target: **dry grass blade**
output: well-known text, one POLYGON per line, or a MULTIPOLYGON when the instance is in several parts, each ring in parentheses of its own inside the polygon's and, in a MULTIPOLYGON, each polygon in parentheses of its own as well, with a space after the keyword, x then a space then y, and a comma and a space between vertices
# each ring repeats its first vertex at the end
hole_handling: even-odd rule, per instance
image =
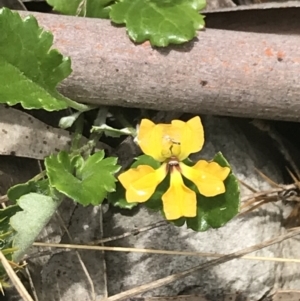
MULTIPOLYGON (((103 259, 102 261, 103 275, 102 275, 104 283, 103 294, 104 299, 106 299, 108 296, 108 285, 107 272, 107 268, 105 256, 105 252, 103 250, 102 252, 103 259)), ((100 206, 99 218, 100 230, 100 236, 102 239, 104 231, 103 230, 103 208, 101 204, 100 206)), ((104 246, 103 242, 102 244, 101 242, 101 246, 104 246)))
MULTIPOLYGON (((180 296, 162 297, 147 297, 142 300, 144 301, 208 301, 208 300, 205 295, 178 295, 180 296)), ((234 301, 234 299, 231 300, 234 301)))
POLYGON ((26 7, 22 1, 21 0, 17 0, 17 1, 23 9, 24 11, 28 11, 26 7))
POLYGON ((8 261, 1 251, 0 252, 0 260, 7 274, 14 286, 17 290, 19 294, 24 301, 34 301, 27 291, 22 283, 18 277, 8 261))
POLYGON ((289 184, 291 185, 286 185, 282 187, 278 188, 270 189, 271 190, 262 191, 258 192, 243 198, 242 202, 245 204, 245 203, 257 198, 261 197, 261 198, 266 196, 270 194, 276 194, 285 190, 295 189, 295 185, 293 184, 289 184))
POLYGON ((267 176, 262 172, 256 168, 254 168, 257 173, 268 183, 273 187, 281 188, 282 187, 267 176))
POLYGON ((0 203, 3 203, 8 201, 8 199, 7 195, 3 195, 5 196, 1 196, 0 199, 0 203))
POLYGON ((288 167, 286 167, 287 170, 289 174, 298 188, 300 187, 299 183, 299 179, 297 179, 297 177, 292 173, 288 167))
POLYGON ((76 12, 76 17, 77 15, 78 17, 83 10, 83 15, 85 18, 86 14, 86 10, 87 0, 82 0, 79 4, 76 12))
POLYGON ((35 300, 35 301, 39 301, 39 299, 37 295, 36 291, 31 275, 26 262, 24 262, 25 266, 24 269, 27 276, 27 278, 29 282, 31 291, 33 296, 35 300))
POLYGON ((241 216, 246 214, 260 207, 265 204, 272 202, 278 201, 278 197, 276 196, 268 196, 264 198, 259 202, 248 209, 241 212, 238 216, 241 216))
POLYGON ((143 232, 151 230, 155 228, 163 226, 167 226, 169 224, 165 221, 159 221, 159 222, 151 224, 147 226, 130 231, 117 236, 107 237, 109 238, 104 238, 100 240, 90 242, 89 245, 95 245, 113 241, 125 238, 132 235, 136 235, 143 232))
MULTIPOLYGON (((244 211, 239 214, 243 215, 254 210, 267 203, 271 202, 275 202, 280 200, 291 201, 300 201, 300 197, 296 191, 297 187, 299 190, 299 182, 293 174, 288 170, 291 176, 295 183, 288 185, 281 185, 276 183, 260 171, 257 169, 255 169, 264 180, 274 187, 273 189, 267 191, 257 192, 254 193, 250 196, 244 198, 241 208, 244 211)), ((250 186, 246 184, 248 189, 255 191, 250 186)), ((245 185, 245 183, 242 184, 245 185)))
MULTIPOLYGON (((38 242, 34 243, 35 246, 46 247, 62 248, 71 250, 72 249, 78 249, 106 251, 119 252, 132 252, 136 253, 159 254, 163 255, 184 256, 194 256, 198 257, 219 258, 224 256, 227 254, 211 253, 200 252, 178 251, 162 250, 133 248, 119 247, 94 246, 82 245, 59 244, 51 243, 41 243, 38 242)), ((271 261, 276 262, 295 263, 300 263, 300 259, 294 258, 284 258, 270 257, 248 256, 246 255, 239 258, 248 260, 271 261)))
POLYGON ((112 296, 106 299, 109 301, 118 301, 126 299, 138 294, 143 293, 156 288, 163 286, 180 279, 200 270, 209 268, 216 265, 221 264, 234 259, 239 258, 247 254, 261 249, 271 245, 275 244, 292 237, 296 235, 300 234, 300 227, 292 231, 290 231, 286 234, 279 236, 275 238, 242 250, 229 254, 217 259, 212 260, 200 265, 184 271, 176 274, 172 275, 166 277, 140 286, 123 292, 112 296))
POLYGON ((268 202, 275 201, 275 202, 279 200, 278 193, 281 193, 285 191, 283 188, 277 189, 277 188, 272 190, 256 193, 251 196, 247 197, 247 199, 243 201, 243 203, 241 206, 241 210, 243 210, 242 214, 243 213, 250 211, 251 211, 257 208, 261 205, 268 202))
MULTIPOLYGON (((166 221, 164 220, 149 225, 144 227, 135 229, 128 232, 123 233, 123 234, 106 238, 105 238, 87 243, 87 245, 97 245, 125 238, 132 235, 136 235, 140 233, 154 229, 158 227, 166 226, 170 224, 166 221)), ((49 250, 48 251, 33 253, 28 256, 24 256, 26 260, 43 256, 46 256, 52 254, 56 254, 49 250)), ((78 247, 79 250, 82 247, 78 247)))
POLYGON ((287 218, 284 223, 284 226, 289 227, 287 228, 294 227, 295 225, 299 225, 300 221, 300 205, 299 203, 295 205, 295 206, 288 217, 287 218))
POLYGON ((238 180, 239 182, 249 190, 254 193, 257 193, 257 190, 253 188, 245 182, 239 179, 238 180))
POLYGON ((260 193, 260 195, 253 196, 253 195, 249 198, 246 199, 241 206, 241 210, 242 209, 246 208, 254 204, 259 201, 263 200, 268 194, 267 192, 264 192, 260 193))

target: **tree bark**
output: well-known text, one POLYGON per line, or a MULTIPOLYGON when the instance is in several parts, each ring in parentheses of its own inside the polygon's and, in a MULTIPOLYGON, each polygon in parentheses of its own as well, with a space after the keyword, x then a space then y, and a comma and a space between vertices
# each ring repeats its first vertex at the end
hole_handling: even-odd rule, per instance
MULTIPOLYGON (((198 37, 191 42, 178 46, 173 46, 162 49, 152 48, 148 41, 138 46, 129 40, 124 27, 117 28, 107 20, 73 17, 49 14, 33 13, 40 25, 53 32, 55 41, 54 46, 65 55, 71 56, 73 72, 59 87, 60 92, 78 102, 101 105, 117 106, 207 114, 281 120, 300 121, 300 36, 289 34, 272 34, 213 29, 207 29, 198 33, 198 37)), ((23 17, 29 14, 22 12, 23 17)))

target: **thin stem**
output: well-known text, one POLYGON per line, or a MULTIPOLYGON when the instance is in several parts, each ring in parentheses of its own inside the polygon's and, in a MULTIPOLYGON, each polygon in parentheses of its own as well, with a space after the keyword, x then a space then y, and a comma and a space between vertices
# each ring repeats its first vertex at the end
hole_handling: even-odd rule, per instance
POLYGON ((46 176, 46 170, 44 170, 42 171, 31 179, 30 181, 34 181, 36 182, 42 179, 46 176))
POLYGON ((75 131, 73 135, 72 143, 71 148, 71 152, 75 151, 75 150, 79 149, 79 144, 82 137, 82 134, 84 125, 84 121, 83 114, 82 116, 81 114, 75 122, 75 131))
POLYGON ((106 124, 106 122, 108 111, 108 107, 102 106, 98 111, 97 116, 94 122, 94 126, 100 126, 104 124, 106 124))
MULTIPOLYGON (((95 126, 100 126, 104 124, 106 124, 106 122, 108 111, 108 107, 102 106, 98 111, 97 116, 93 124, 95 126)), ((94 149, 101 137, 102 137, 103 133, 92 132, 90 136, 89 141, 91 148, 92 146, 91 151, 94 149)))
POLYGON ((83 112, 89 111, 93 109, 97 108, 97 106, 88 105, 80 103, 79 103, 64 96, 58 93, 57 97, 58 96, 61 99, 66 102, 68 106, 78 111, 83 112))

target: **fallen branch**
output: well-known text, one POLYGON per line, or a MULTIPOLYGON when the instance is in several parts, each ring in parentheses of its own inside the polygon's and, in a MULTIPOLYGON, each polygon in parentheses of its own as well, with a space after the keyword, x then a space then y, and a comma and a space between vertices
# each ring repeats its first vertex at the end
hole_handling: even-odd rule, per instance
MULTIPOLYGON (((128 39, 125 28, 116 28, 107 20, 94 19, 48 14, 33 13, 37 18, 41 26, 52 31, 55 37, 55 46, 63 53, 71 57, 74 73, 60 86, 60 91, 69 97, 80 102, 101 105, 132 107, 161 110, 246 117, 289 120, 298 121, 300 111, 299 90, 300 53, 299 55, 300 35, 271 34, 208 29, 198 33, 198 39, 184 45, 160 49, 153 49, 148 42, 137 46, 128 39)), ((22 16, 27 16, 29 12, 21 12, 22 16)))

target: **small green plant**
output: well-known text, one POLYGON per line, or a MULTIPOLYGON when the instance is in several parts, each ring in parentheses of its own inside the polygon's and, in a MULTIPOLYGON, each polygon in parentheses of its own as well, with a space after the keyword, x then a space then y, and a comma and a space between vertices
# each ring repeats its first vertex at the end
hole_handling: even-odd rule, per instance
MULTIPOLYGON (((0 9, 0 16, 0 103, 12 106, 18 104, 27 110, 40 109, 55 111, 71 108, 74 113, 61 119, 60 126, 66 129, 74 124, 75 130, 70 150, 52 154, 44 159, 45 169, 42 173, 25 183, 21 183, 10 188, 6 194, 12 205, 0 210, 0 248, 10 261, 18 263, 65 198, 69 198, 84 206, 101 204, 105 199, 113 206, 130 209, 142 202, 149 208, 160 211, 165 218, 177 226, 185 225, 196 231, 204 231, 222 226, 236 215, 239 209, 239 188, 230 166, 220 152, 209 162, 202 160, 195 163, 188 159, 189 154, 200 151, 204 142, 204 133, 200 118, 196 117, 186 122, 174 120, 169 124, 156 124, 143 118, 137 131, 132 125, 118 130, 106 124, 109 108, 98 108, 78 103, 62 95, 56 89, 56 85, 71 73, 71 59, 62 56, 57 50, 51 49, 53 38, 52 34, 39 27, 35 18, 31 16, 22 20, 18 13, 14 13, 7 9, 0 9), (121 167, 117 163, 118 158, 106 156, 103 150, 95 151, 95 147, 102 135, 117 137, 124 135, 132 135, 145 154, 138 157, 129 170, 123 172, 116 176, 121 167), (84 111, 98 110, 97 117, 90 131, 89 141, 85 146, 79 146, 78 141, 82 137, 84 111)), ((0 268, 0 280, 5 278, 4 270, 0 268)), ((102 12, 106 11, 103 6, 102 12)))
POLYGON ((188 227, 196 231, 204 231, 211 227, 220 227, 237 214, 239 207, 239 192, 237 180, 232 174, 230 166, 221 153, 217 154, 211 163, 201 159, 195 163, 188 159, 189 154, 197 152, 204 146, 204 133, 200 118, 197 116, 186 122, 174 119, 171 124, 155 124, 147 119, 142 119, 137 137, 137 142, 145 154, 138 158, 129 170, 119 175, 119 180, 126 190, 125 198, 128 203, 145 203, 149 202, 152 209, 160 210, 165 218, 172 221, 176 224, 183 224, 185 220, 188 227))

